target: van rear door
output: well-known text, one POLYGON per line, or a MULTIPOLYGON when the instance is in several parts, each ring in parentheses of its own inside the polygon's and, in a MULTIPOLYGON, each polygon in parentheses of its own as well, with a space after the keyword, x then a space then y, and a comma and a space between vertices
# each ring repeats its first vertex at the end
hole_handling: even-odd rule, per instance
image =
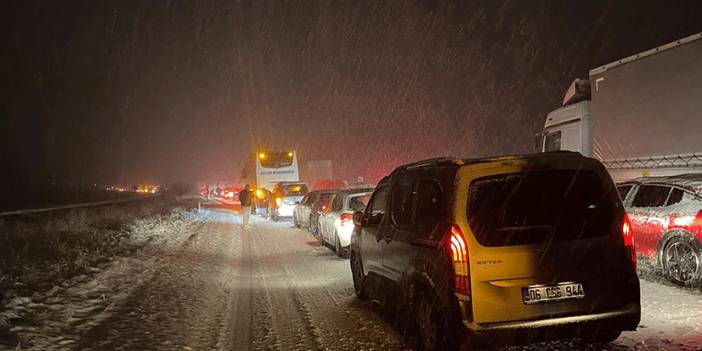
POLYGON ((464 221, 458 221, 468 242, 473 316, 476 323, 490 323, 537 319, 603 311, 622 306, 634 296, 626 282, 633 272, 632 265, 628 260, 621 235, 621 229, 624 213, 613 184, 601 167, 583 167, 582 163, 576 167, 560 169, 542 167, 506 168, 498 164, 463 167, 459 172, 464 179, 458 186, 465 186, 466 200, 456 210, 462 212, 464 221))

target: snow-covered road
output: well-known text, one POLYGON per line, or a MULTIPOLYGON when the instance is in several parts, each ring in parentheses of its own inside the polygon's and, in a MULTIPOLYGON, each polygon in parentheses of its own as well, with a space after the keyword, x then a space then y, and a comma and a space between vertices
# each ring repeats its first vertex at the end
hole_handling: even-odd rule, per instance
MULTIPOLYGON (((241 231, 240 216, 229 210, 211 208, 202 210, 188 223, 168 226, 161 243, 132 257, 120 259, 93 277, 84 277, 32 297, 17 300, 19 310, 34 316, 34 325, 16 326, 13 331, 18 335, 22 349, 59 350, 165 349, 172 350, 358 350, 362 349, 391 350, 411 348, 412 336, 406 335, 370 303, 362 302, 354 297, 348 260, 338 258, 328 249, 319 245, 312 235, 302 230, 292 228, 290 222, 274 223, 257 218, 253 230, 241 231)), ((669 350, 702 350, 702 293, 642 279, 643 319, 639 331, 626 333, 606 349, 669 350)), ((571 342, 543 344, 509 349, 591 349, 592 345, 571 342)))

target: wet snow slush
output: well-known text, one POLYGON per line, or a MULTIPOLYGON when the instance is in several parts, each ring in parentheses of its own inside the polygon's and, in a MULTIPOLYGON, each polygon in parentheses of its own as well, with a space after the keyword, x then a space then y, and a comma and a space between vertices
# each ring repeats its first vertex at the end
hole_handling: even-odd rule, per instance
MULTIPOLYGON (((115 261, 109 268, 90 277, 83 277, 31 297, 16 299, 16 310, 36 316, 34 325, 14 326, 12 330, 18 337, 18 345, 9 349, 64 350, 362 350, 399 350, 412 348, 412 335, 404 335, 370 302, 361 302, 354 297, 348 260, 338 258, 306 231, 293 228, 290 222, 273 223, 256 217, 254 229, 242 231, 240 215, 226 208, 210 208, 191 215, 189 220, 155 229, 163 236, 154 247, 115 261)), ((702 296, 698 290, 681 289, 662 282, 642 279, 643 315, 640 329, 636 332, 626 332, 615 343, 601 347, 610 350, 702 350, 702 296)), ((549 349, 556 350, 593 349, 593 345, 572 341, 507 348, 515 350, 549 349)))

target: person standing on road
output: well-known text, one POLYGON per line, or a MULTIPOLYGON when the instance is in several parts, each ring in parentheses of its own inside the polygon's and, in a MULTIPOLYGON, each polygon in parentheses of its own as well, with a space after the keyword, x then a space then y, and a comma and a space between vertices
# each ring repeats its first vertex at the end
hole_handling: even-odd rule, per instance
POLYGON ((240 192, 239 196, 239 200, 241 204, 242 209, 243 221, 243 228, 246 229, 252 228, 249 224, 250 217, 252 208, 252 191, 249 184, 246 184, 244 189, 240 192))

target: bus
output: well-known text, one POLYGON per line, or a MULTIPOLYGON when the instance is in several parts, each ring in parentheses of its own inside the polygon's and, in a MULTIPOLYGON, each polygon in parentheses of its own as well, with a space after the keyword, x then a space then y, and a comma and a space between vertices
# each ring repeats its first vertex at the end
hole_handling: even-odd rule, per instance
POLYGON ((247 183, 251 184, 253 189, 255 189, 255 202, 257 214, 267 213, 271 203, 271 195, 276 185, 281 182, 297 182, 300 180, 298 160, 295 150, 285 151, 258 150, 253 156, 247 166, 242 172, 242 180, 247 183), (252 168, 255 172, 248 172, 252 168))
POLYGON ((264 189, 270 192, 277 183, 282 182, 292 182, 300 180, 298 161, 297 156, 295 151, 272 152, 260 151, 255 158, 255 163, 256 171, 255 173, 257 189, 264 189))

